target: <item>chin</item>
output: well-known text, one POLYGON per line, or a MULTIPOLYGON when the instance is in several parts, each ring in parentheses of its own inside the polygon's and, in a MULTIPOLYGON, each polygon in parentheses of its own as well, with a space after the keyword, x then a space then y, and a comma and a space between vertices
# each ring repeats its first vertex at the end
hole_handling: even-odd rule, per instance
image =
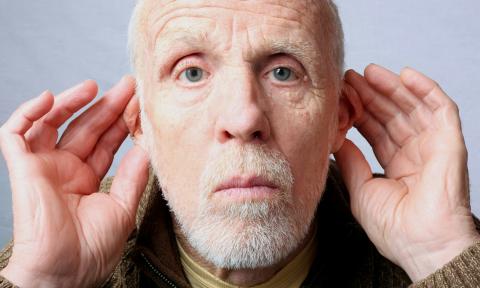
POLYGON ((217 212, 213 213, 205 212, 194 219, 190 225, 183 223, 181 215, 176 214, 177 219, 188 242, 203 258, 219 268, 232 269, 251 269, 271 266, 283 260, 293 252, 305 238, 309 231, 314 212, 310 213, 287 206, 282 203, 262 202, 260 203, 246 203, 235 205, 221 213, 217 212), (302 211, 301 215, 294 211, 302 211))

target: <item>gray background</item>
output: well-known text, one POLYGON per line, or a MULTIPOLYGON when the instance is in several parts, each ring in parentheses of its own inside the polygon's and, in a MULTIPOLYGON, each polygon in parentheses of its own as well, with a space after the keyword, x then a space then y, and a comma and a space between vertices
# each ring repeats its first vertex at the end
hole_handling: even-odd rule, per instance
MULTIPOLYGON (((480 88, 480 25, 477 14, 480 9, 480 2, 473 0, 428 0, 418 1, 414 0, 398 1, 364 0, 353 1, 342 0, 337 2, 341 11, 346 37, 347 67, 361 70, 371 62, 378 63, 398 72, 403 66, 408 65, 419 69, 439 82, 460 107, 464 132, 469 153, 469 164, 471 180, 472 206, 475 213, 480 215, 480 160, 478 155, 480 128, 478 121, 480 88)), ((127 26, 134 1, 102 0, 65 1, 42 0, 36 1, 18 0, 12 1, 0 0, 0 123, 4 122, 17 106, 47 89, 57 93, 85 79, 95 79, 99 84, 101 92, 110 87, 124 74, 130 72, 126 50, 127 26)), ((0 163, 0 247, 12 237, 11 199, 8 176, 3 159, 0 163)), ((368 145, 355 131, 349 135, 366 154, 376 171, 381 171, 368 145)), ((110 174, 114 174, 114 169, 119 158, 132 145, 127 142, 121 148, 110 174)))

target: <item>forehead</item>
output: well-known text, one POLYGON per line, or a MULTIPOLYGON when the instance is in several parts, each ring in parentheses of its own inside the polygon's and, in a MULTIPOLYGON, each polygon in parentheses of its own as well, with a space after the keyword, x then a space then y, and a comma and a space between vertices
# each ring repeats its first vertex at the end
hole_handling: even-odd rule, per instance
POLYGON ((220 18, 230 13, 247 13, 254 17, 262 17, 269 16, 283 20, 288 20, 296 22, 300 22, 308 14, 315 11, 323 0, 292 0, 288 1, 282 0, 167 0, 143 0, 143 5, 150 20, 155 20, 159 18, 180 16, 189 14, 193 16, 196 14, 200 15, 204 12, 217 12, 216 17, 220 18))
POLYGON ((154 48, 156 44, 165 40, 178 39, 193 45, 200 43, 214 45, 233 41, 235 39, 220 39, 228 36, 235 38, 250 37, 249 42, 262 42, 276 40, 277 46, 290 42, 295 43, 300 47, 305 47, 306 43, 313 46, 318 34, 315 30, 317 1, 298 0, 294 1, 272 1, 252 0, 236 1, 215 0, 161 1, 147 0, 142 15, 143 28, 149 48, 154 48))

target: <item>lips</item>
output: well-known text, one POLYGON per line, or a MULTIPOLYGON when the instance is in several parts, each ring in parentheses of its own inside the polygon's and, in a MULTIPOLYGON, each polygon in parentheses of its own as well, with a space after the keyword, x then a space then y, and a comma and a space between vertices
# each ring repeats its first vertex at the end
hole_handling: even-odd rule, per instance
POLYGON ((215 188, 214 192, 221 192, 226 190, 235 189, 261 188, 278 189, 276 185, 262 177, 258 176, 243 177, 241 176, 235 176, 223 182, 215 188))
POLYGON ((214 193, 215 198, 219 199, 223 199, 228 202, 232 201, 236 202, 253 201, 260 201, 270 199, 278 194, 278 186, 269 181, 264 178, 256 176, 248 177, 237 176, 231 178, 217 186, 214 193))

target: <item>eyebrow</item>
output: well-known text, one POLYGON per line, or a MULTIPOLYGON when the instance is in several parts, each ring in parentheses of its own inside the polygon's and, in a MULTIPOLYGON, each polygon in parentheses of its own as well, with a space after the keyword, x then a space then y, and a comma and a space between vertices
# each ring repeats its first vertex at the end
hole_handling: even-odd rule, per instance
POLYGON ((172 50, 178 47, 190 47, 193 49, 204 47, 206 42, 208 43, 207 39, 205 35, 191 34, 193 33, 188 34, 183 31, 185 30, 176 30, 170 32, 166 34, 159 35, 154 41, 154 52, 160 55, 171 54, 172 50))
MULTIPOLYGON (((303 40, 297 40, 293 41, 289 39, 266 39, 260 46, 253 51, 252 55, 247 55, 248 60, 254 62, 265 58, 272 55, 281 54, 291 55, 300 61, 307 69, 312 67, 315 58, 317 58, 319 52, 311 42, 303 40)), ((212 49, 216 46, 215 42, 210 39, 207 32, 194 32, 183 29, 177 29, 162 33, 159 33, 154 41, 155 52, 161 55, 172 53, 172 49, 183 47, 189 50, 194 50, 203 51, 212 49)))
POLYGON ((267 55, 280 54, 285 54, 292 55, 305 65, 311 64, 318 53, 313 44, 307 41, 292 41, 284 39, 273 39, 265 44, 260 54, 262 55, 269 54, 267 55))

